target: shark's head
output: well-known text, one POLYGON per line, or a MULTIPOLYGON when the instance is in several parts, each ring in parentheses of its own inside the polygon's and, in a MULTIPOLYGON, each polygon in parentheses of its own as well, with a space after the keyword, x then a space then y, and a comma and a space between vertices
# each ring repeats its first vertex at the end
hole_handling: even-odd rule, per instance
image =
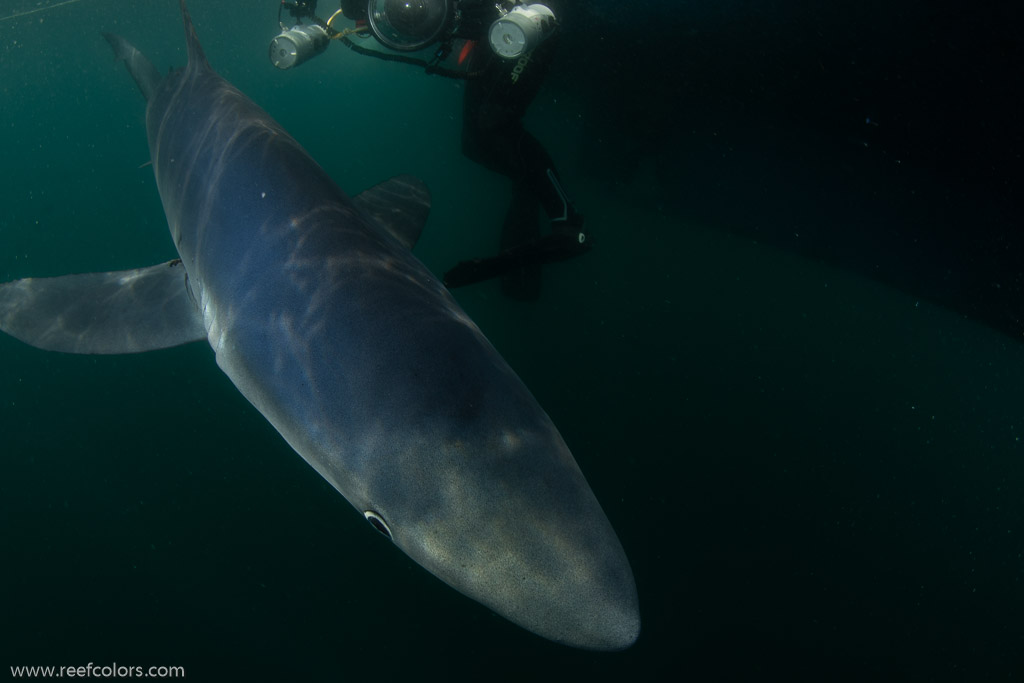
POLYGON ((507 365, 490 357, 476 365, 470 348, 462 350, 459 369, 435 374, 425 361, 418 366, 421 378, 433 375, 415 399, 405 389, 410 383, 393 382, 395 400, 375 409, 365 420, 377 423, 362 433, 366 439, 358 448, 364 457, 345 459, 357 468, 337 475, 351 485, 338 487, 375 528, 421 565, 459 591, 532 632, 566 645, 595 650, 621 650, 635 643, 641 624, 634 578, 620 542, 570 452, 551 421, 507 365))
POLYGON ((530 631, 562 644, 593 650, 621 650, 633 644, 639 634, 640 622, 635 584, 628 561, 606 517, 561 439, 533 432, 499 433, 483 452, 472 443, 444 440, 431 459, 415 458, 419 465, 380 480, 385 483, 358 505, 368 521, 418 563, 456 589, 530 631))

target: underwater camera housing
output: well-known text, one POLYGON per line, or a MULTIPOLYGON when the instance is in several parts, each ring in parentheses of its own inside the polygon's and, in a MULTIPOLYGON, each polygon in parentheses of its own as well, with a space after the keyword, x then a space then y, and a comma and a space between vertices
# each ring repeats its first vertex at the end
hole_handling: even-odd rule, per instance
POLYGON ((369 0, 367 9, 368 21, 375 38, 387 47, 399 51, 412 51, 419 50, 438 40, 442 32, 451 21, 453 6, 449 0, 369 0))
POLYGON ((515 59, 533 50, 552 34, 556 26, 556 19, 552 10, 543 4, 522 4, 516 6, 492 24, 488 32, 490 46, 493 52, 504 59, 515 59))
POLYGON ((285 30, 271 41, 269 52, 270 59, 274 66, 280 69, 290 69, 303 63, 325 51, 329 43, 329 37, 326 31, 320 26, 316 24, 296 25, 289 29, 285 30))
POLYGON ((278 20, 283 32, 271 41, 269 49, 270 60, 275 67, 283 70, 295 67, 322 53, 327 49, 330 39, 327 31, 315 15, 317 0, 298 0, 294 2, 282 1, 279 7, 278 20), (304 18, 312 20, 309 24, 297 23, 288 29, 281 20, 282 12, 286 9, 300 23, 304 18))

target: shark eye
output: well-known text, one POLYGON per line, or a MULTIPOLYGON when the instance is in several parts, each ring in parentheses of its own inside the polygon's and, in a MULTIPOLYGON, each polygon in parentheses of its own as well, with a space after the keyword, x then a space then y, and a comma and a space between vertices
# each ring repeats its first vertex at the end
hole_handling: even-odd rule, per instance
POLYGON ((371 510, 366 510, 364 515, 368 522, 379 532, 389 539, 392 539, 392 535, 389 527, 383 518, 377 513, 371 510))

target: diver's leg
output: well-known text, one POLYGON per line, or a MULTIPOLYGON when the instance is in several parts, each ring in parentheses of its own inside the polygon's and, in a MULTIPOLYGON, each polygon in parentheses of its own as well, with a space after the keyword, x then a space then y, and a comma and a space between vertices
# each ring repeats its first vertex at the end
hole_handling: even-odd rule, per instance
POLYGON ((555 165, 544 147, 532 134, 521 127, 516 147, 516 166, 522 170, 521 178, 536 195, 549 219, 553 232, 577 231, 583 233, 583 216, 576 208, 563 187, 555 165))

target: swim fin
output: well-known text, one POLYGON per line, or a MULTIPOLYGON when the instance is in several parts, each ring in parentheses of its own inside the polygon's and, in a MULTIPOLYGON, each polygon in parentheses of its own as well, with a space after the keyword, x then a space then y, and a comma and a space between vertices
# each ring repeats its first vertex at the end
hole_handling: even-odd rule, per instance
POLYGON ((450 288, 465 286, 501 276, 524 267, 563 261, 587 253, 592 248, 584 233, 556 233, 535 239, 521 245, 507 249, 492 257, 479 258, 462 261, 444 274, 443 279, 445 285, 450 288))

